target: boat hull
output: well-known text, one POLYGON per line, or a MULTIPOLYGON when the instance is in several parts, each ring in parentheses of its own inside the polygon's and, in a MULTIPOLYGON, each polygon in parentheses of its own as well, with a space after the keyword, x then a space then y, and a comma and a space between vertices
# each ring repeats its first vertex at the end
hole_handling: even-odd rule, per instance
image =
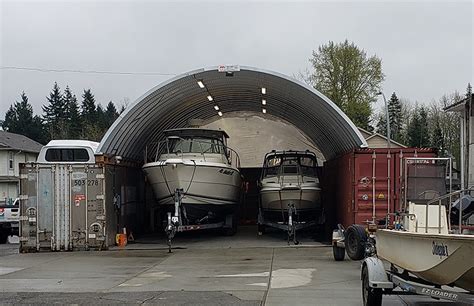
POLYGON ((321 204, 320 197, 321 191, 319 187, 311 185, 304 186, 304 184, 300 187, 287 186, 276 184, 268 185, 263 185, 260 191, 261 201, 261 208, 265 214, 265 218, 278 219, 287 218, 288 205, 293 204, 302 220, 309 220, 317 218, 317 214, 321 209, 321 204))
POLYGON ((446 234, 430 234, 409 232, 390 230, 378 230, 376 235, 377 255, 382 258, 400 267, 429 282, 440 285, 447 285, 452 284, 474 293, 474 236, 446 234))
POLYGON ((227 165, 215 163, 196 163, 192 161, 161 161, 143 165, 143 169, 152 188, 156 197, 158 204, 170 211, 174 211, 174 194, 176 189, 182 189, 183 194, 182 203, 185 207, 188 218, 194 221, 210 215, 214 217, 225 217, 225 214, 233 213, 237 208, 240 201, 241 181, 240 171, 227 165))

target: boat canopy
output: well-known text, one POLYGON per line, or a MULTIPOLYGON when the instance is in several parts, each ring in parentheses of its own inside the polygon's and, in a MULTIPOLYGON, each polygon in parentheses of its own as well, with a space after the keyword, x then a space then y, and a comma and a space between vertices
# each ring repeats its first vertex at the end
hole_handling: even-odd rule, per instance
POLYGON ((163 134, 167 137, 171 136, 188 137, 203 137, 208 138, 225 139, 229 138, 228 134, 225 131, 221 130, 206 129, 196 128, 183 128, 179 129, 173 129, 165 130, 163 134))

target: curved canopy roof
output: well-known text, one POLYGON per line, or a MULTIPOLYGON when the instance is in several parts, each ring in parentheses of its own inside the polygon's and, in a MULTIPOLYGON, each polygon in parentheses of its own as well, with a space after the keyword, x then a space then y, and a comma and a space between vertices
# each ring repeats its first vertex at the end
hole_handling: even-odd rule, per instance
POLYGON ((125 110, 106 133, 99 145, 98 152, 120 156, 130 159, 141 160, 145 146, 149 143, 160 140, 164 137, 163 131, 169 129, 187 127, 190 119, 199 119, 208 120, 219 117, 218 110, 223 117, 232 112, 243 111, 262 113, 265 107, 266 113, 280 118, 292 124, 308 136, 320 149, 327 160, 355 148, 367 146, 365 139, 347 116, 330 100, 312 87, 285 75, 252 67, 232 66, 225 71, 220 66, 195 70, 175 77, 151 89, 125 110), (262 105, 262 99, 266 99, 266 105, 262 105))

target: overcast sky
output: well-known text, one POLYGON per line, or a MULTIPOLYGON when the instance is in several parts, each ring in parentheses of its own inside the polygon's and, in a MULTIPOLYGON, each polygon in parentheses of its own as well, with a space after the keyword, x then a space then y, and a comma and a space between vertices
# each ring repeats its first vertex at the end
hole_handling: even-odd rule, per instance
POLYGON ((420 102, 430 101, 457 90, 464 93, 467 83, 473 81, 473 5, 471 1, 434 2, 430 1, 406 2, 392 1, 306 2, 182 1, 178 2, 148 1, 1 1, 1 66, 28 67, 47 69, 55 69, 161 73, 166 75, 121 75, 41 72, 5 69, 1 70, 1 99, 0 118, 22 91, 26 92, 36 112, 40 111, 55 80, 62 89, 68 84, 78 97, 85 88, 91 88, 97 100, 104 105, 111 100, 119 104, 126 100, 133 101, 152 87, 176 74, 203 67, 224 64, 248 65, 280 72, 291 76, 310 67, 308 60, 313 49, 331 40, 337 42, 347 39, 367 51, 369 55, 375 54, 381 58, 386 79, 383 84, 383 90, 388 97, 394 90, 401 97, 420 102))

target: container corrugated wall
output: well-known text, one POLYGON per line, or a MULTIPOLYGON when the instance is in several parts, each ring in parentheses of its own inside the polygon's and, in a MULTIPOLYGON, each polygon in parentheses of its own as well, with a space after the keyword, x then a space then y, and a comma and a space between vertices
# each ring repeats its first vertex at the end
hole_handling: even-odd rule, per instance
POLYGON ((325 209, 328 215, 329 227, 334 227, 338 222, 346 227, 352 224, 365 224, 368 220, 372 220, 374 203, 376 220, 384 219, 388 211, 393 212, 398 209, 401 199, 401 177, 402 157, 435 157, 435 151, 431 149, 424 149, 404 148, 402 149, 391 149, 390 154, 390 159, 388 163, 388 149, 360 149, 350 152, 335 159, 327 161, 324 166, 324 177, 323 184, 325 209), (388 166, 390 162, 390 176, 388 166), (388 204, 390 198, 390 207, 388 204))
POLYGON ((55 250, 96 249, 106 248, 106 221, 104 179, 104 167, 99 165, 83 164, 70 165, 60 164, 33 164, 23 164, 21 168, 20 192, 20 210, 21 214, 20 229, 20 251, 24 252, 43 249, 55 250))

